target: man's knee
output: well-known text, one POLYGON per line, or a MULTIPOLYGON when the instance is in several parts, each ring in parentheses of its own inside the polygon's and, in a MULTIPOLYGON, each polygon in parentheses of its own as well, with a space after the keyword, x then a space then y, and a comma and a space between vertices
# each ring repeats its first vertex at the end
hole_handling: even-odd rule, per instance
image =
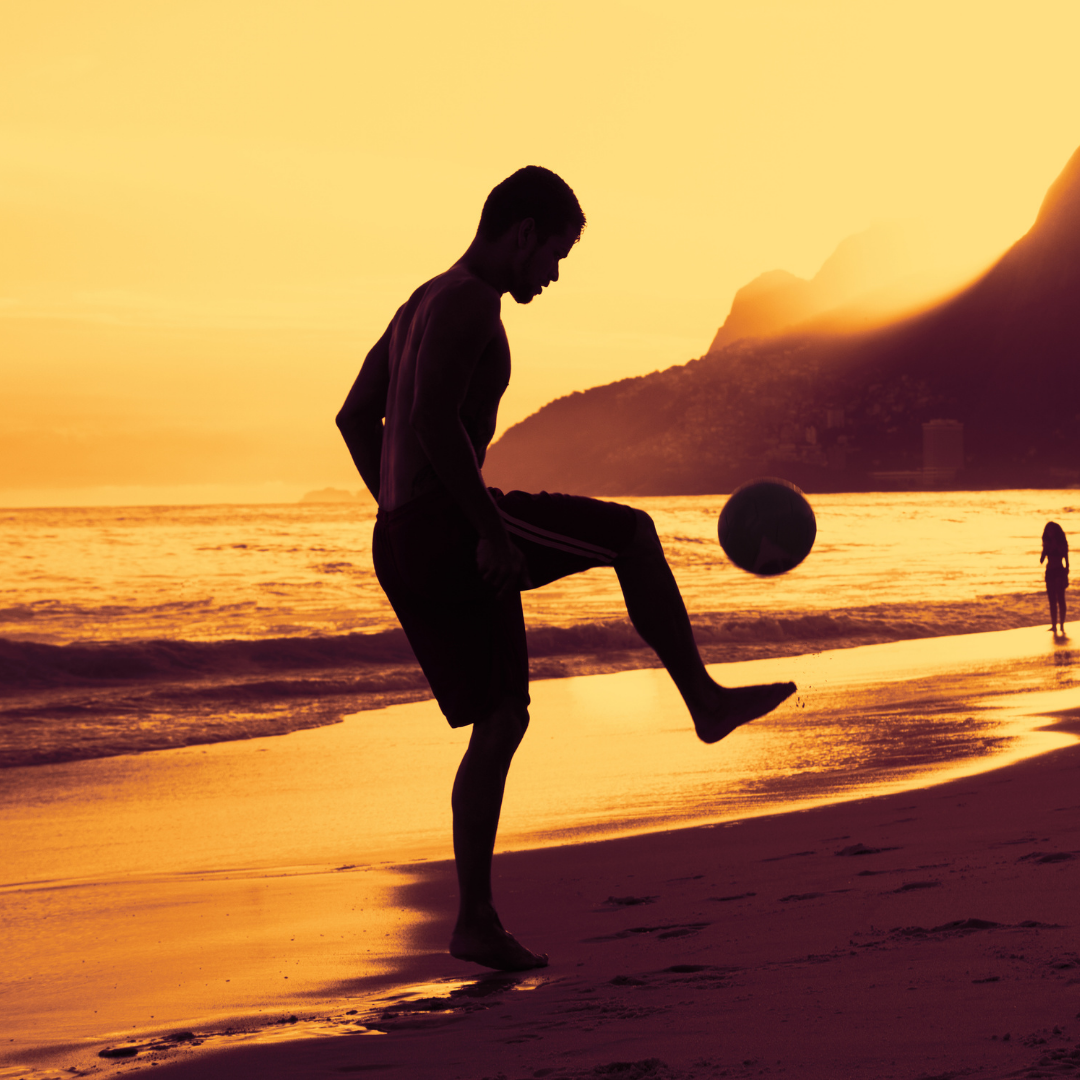
POLYGON ((530 716, 527 706, 522 702, 516 699, 508 699, 501 703, 496 712, 508 738, 513 739, 516 745, 520 743, 526 732, 530 721, 530 716))
POLYGON ((529 722, 529 714, 527 706, 522 701, 512 698, 506 698, 497 705, 490 715, 474 723, 472 740, 481 742, 488 748, 512 756, 525 735, 529 722))
POLYGON ((626 554, 634 553, 663 551, 653 520, 649 514, 642 510, 635 508, 634 510, 637 520, 636 528, 630 543, 626 550, 626 554))

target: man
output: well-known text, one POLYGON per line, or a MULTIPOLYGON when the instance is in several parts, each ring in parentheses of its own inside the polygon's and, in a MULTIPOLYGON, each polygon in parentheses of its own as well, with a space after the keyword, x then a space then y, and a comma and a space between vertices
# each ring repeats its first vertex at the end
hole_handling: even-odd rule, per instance
POLYGON ((614 566, 635 628, 660 657, 684 698, 700 738, 710 743, 775 707, 796 689, 792 683, 724 690, 709 677, 698 653, 686 611, 649 516, 629 507, 575 496, 500 492, 485 486, 480 470, 496 425, 497 407, 510 379, 510 352, 500 317, 501 296, 508 291, 519 304, 527 304, 559 277, 559 267, 580 237, 585 219, 574 193, 557 174, 531 165, 496 186, 485 203, 476 236, 459 262, 419 288, 399 310, 369 354, 336 420, 358 469, 380 507, 372 546, 376 570, 446 718, 453 727, 472 725, 471 738, 452 787, 453 838, 461 904, 449 948, 453 956, 505 971, 545 966, 548 956, 528 950, 503 929, 491 897, 491 863, 507 771, 529 721, 528 665, 520 592, 594 566, 614 566))

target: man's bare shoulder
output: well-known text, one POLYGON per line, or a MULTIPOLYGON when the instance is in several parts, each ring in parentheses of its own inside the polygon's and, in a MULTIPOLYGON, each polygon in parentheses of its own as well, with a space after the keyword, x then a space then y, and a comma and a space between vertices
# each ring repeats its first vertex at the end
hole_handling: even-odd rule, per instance
POLYGON ((499 322, 501 310, 501 297, 496 289, 462 267, 456 265, 425 283, 413 294, 429 316, 441 320, 448 319, 453 322, 470 322, 495 323, 499 322))

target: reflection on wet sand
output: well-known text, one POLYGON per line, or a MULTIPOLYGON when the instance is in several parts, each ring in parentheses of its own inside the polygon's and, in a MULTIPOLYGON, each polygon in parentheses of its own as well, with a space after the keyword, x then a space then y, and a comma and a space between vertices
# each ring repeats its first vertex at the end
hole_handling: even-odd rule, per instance
POLYGON ((677 697, 656 670, 627 672, 601 679, 567 679, 537 685, 530 734, 519 753, 521 768, 512 776, 499 839, 504 850, 611 836, 803 808, 838 799, 861 797, 953 779, 1071 743, 1071 736, 1032 729, 1031 715, 1051 713, 1075 703, 1074 651, 1036 628, 912 641, 709 667, 714 677, 729 685, 792 678, 800 688, 797 697, 768 717, 741 729, 709 753, 687 740, 677 697))

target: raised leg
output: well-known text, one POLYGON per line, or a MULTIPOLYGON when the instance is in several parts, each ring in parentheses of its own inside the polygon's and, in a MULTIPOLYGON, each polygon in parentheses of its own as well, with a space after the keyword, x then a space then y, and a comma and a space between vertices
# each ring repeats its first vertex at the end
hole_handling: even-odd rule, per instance
POLYGON ((736 688, 723 688, 708 675, 697 648, 688 614, 650 516, 638 510, 638 526, 633 541, 615 564, 630 619, 637 631, 656 653, 670 674, 691 713, 698 736, 707 743, 718 741, 742 724, 768 713, 797 689, 791 682, 736 688))
POLYGON ((449 947, 450 955, 500 970, 523 970, 546 966, 547 956, 529 951, 504 929, 492 902, 491 867, 506 778, 512 758, 528 726, 528 711, 519 701, 506 700, 488 718, 474 723, 469 745, 457 772, 452 795, 454 849, 459 888, 459 912, 449 947))

